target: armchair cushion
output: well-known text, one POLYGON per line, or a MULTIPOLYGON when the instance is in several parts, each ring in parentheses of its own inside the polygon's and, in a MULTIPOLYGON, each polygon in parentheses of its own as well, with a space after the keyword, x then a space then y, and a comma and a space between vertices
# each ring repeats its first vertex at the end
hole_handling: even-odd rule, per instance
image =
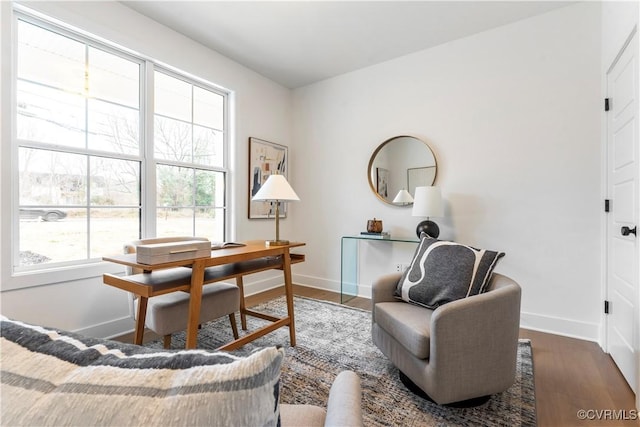
POLYGON ((496 264, 500 258, 504 256, 504 252, 479 249, 453 242, 441 241, 423 234, 410 266, 403 274, 396 287, 395 296, 407 302, 433 309, 449 302, 484 292, 496 264))
POLYGON ((405 302, 397 301, 395 302, 383 302, 375 304, 373 308, 375 312, 375 320, 378 325, 397 340, 401 344, 412 354, 420 359, 428 359, 430 354, 431 320, 434 311, 425 309, 416 305, 406 304, 405 302))

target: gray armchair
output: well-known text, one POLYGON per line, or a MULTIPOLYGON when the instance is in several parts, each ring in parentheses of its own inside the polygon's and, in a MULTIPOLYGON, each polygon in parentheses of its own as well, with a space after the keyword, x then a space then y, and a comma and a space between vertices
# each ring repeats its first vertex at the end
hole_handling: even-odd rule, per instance
POLYGON ((438 404, 448 404, 487 396, 504 391, 513 384, 515 377, 519 329, 521 289, 518 284, 506 276, 494 273, 485 293, 447 303, 433 310, 404 302, 394 297, 394 291, 401 274, 397 273, 381 277, 372 286, 372 341, 408 379, 438 404))

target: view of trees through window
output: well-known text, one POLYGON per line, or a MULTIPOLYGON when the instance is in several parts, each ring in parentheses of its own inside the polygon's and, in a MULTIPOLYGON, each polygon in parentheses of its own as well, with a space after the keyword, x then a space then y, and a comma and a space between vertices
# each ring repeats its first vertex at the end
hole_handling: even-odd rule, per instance
POLYGON ((157 188, 157 228, 159 236, 193 235, 210 236, 213 232, 216 241, 224 241, 224 208, 225 174, 215 170, 224 166, 223 112, 224 108, 224 97, 176 77, 158 71, 154 72, 154 156, 157 162, 156 174, 157 188))
POLYGON ((221 242, 225 236, 225 189, 226 171, 224 126, 226 95, 206 86, 174 73, 154 71, 153 84, 144 81, 144 67, 154 64, 31 19, 18 19, 17 36, 16 123, 18 170, 18 236, 15 270, 26 270, 93 261, 105 255, 120 252, 124 243, 141 237, 143 220, 156 224, 156 236, 199 235, 221 242), (153 92, 153 123, 145 126, 145 88, 153 92), (156 204, 147 206, 143 203, 145 191, 156 194, 156 204), (145 137, 145 129, 153 129, 152 133, 145 137))

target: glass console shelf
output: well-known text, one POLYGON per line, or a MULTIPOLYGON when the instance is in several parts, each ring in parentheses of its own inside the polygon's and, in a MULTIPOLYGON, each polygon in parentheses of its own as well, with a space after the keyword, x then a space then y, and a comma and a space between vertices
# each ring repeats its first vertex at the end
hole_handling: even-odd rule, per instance
POLYGON ((355 235, 351 236, 343 236, 341 239, 341 303, 344 303, 358 296, 359 272, 359 244, 362 242, 369 242, 382 244, 397 243, 408 243, 419 244, 419 239, 410 237, 394 237, 382 238, 377 236, 365 235, 355 235))

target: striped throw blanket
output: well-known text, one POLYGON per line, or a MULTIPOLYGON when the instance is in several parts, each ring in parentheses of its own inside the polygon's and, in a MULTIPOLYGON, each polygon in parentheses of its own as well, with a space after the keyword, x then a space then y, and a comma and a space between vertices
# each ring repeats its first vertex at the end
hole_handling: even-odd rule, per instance
POLYGON ((217 426, 275 426, 279 424, 279 381, 284 352, 281 348, 271 347, 258 350, 246 357, 239 357, 229 353, 200 350, 157 350, 111 341, 92 338, 8 319, 0 316, 1 418, 3 425, 108 426, 200 425, 217 426))

